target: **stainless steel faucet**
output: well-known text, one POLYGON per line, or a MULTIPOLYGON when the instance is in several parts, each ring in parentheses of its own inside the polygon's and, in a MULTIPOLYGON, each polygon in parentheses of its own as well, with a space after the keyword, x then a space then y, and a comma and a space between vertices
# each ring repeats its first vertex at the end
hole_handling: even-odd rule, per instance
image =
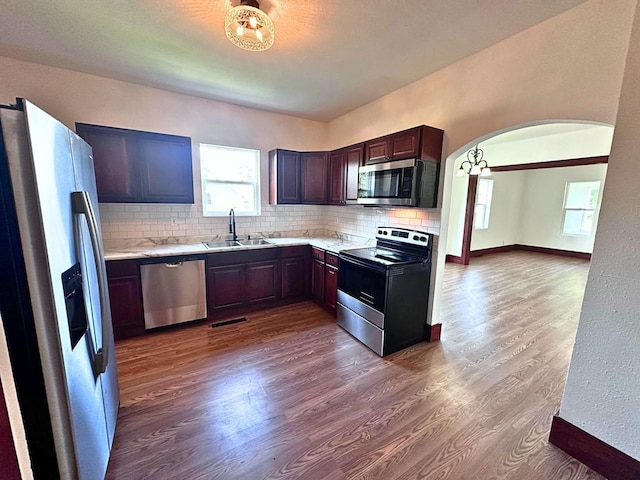
POLYGON ((229 231, 232 235, 232 239, 233 241, 237 241, 236 227, 235 218, 235 213, 233 208, 232 208, 229 213, 229 231))

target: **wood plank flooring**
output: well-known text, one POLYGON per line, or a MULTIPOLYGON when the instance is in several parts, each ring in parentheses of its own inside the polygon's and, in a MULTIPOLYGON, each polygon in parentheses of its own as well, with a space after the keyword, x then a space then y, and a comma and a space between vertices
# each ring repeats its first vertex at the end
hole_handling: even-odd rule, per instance
POLYGON ((546 442, 552 417, 559 407, 583 295, 589 262, 532 253, 515 252, 472 259, 470 267, 446 264, 442 343, 424 343, 381 359, 340 329, 330 316, 310 302, 251 314, 248 321, 213 329, 202 323, 117 343, 121 391, 121 409, 107 479, 454 479, 597 479, 602 477, 546 442))

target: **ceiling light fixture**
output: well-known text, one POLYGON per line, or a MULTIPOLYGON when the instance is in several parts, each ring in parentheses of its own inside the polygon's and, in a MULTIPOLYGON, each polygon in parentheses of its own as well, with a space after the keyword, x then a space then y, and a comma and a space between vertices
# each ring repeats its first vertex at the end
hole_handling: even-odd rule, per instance
POLYGON ((261 51, 266 50, 272 46, 274 42, 274 27, 273 23, 266 13, 260 10, 258 1, 254 0, 241 0, 241 4, 230 9, 225 18, 225 30, 227 38, 235 45, 241 48, 252 51, 261 51))
POLYGON ((475 176, 479 175, 484 177, 491 175, 491 171, 486 160, 483 159, 483 150, 476 145, 476 147, 467 152, 467 160, 462 162, 456 176, 461 177, 466 174, 475 176))

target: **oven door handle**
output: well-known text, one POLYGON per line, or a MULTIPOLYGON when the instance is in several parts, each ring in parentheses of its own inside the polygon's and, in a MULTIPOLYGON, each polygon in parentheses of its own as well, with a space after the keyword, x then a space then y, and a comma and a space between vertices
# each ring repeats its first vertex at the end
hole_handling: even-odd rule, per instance
POLYGON ((364 268, 375 271, 381 273, 386 274, 386 270, 384 266, 377 266, 353 259, 353 258, 340 255, 339 258, 341 261, 352 264, 356 266, 364 268))

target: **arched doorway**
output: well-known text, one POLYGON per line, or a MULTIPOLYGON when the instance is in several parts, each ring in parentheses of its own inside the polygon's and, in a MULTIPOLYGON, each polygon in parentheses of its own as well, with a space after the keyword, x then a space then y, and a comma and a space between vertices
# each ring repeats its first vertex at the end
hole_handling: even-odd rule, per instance
MULTIPOLYGON (((475 201, 470 205, 467 201, 469 176, 463 177, 462 182, 456 175, 462 161, 469 150, 478 145, 484 148, 486 157, 491 167, 502 167, 558 161, 578 161, 591 157, 608 157, 613 133, 613 126, 597 122, 569 120, 546 120, 521 124, 485 134, 469 142, 449 155, 444 165, 441 222, 436 271, 434 286, 432 324, 440 323, 440 303, 445 261, 448 256, 461 258, 466 251, 466 264, 471 250, 472 221, 475 201), (510 151, 510 156, 503 155, 505 151, 510 151)), ((601 158, 593 161, 595 163, 607 161, 601 158)))

